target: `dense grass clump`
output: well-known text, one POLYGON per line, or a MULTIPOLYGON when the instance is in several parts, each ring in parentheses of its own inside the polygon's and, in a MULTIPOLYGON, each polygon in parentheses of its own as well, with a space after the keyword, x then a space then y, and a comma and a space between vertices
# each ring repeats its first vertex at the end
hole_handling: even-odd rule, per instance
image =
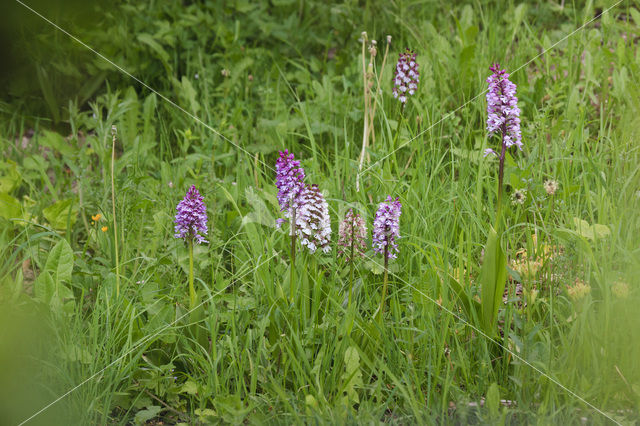
MULTIPOLYGON (((327 5, 322 2, 121 2, 95 7, 102 18, 89 27, 78 23, 70 11, 49 17, 87 45, 78 44, 40 18, 38 30, 16 32, 16 54, 32 55, 36 80, 8 67, 2 79, 21 83, 5 93, 0 108, 0 355, 0 424, 77 424, 230 423, 634 423, 640 418, 640 252, 640 149, 640 10, 631 2, 416 3, 380 2, 327 5)), ((33 25, 34 13, 17 2, 7 14, 33 25)))

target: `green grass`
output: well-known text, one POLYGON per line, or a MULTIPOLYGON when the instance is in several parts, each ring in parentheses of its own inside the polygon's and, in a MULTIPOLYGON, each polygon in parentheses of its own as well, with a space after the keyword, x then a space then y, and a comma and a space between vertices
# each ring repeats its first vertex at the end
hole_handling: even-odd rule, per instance
MULTIPOLYGON (((523 65, 615 2, 524 3, 478 2, 455 4, 427 1, 332 5, 313 2, 236 3, 232 5, 122 2, 108 9, 98 25, 87 29, 61 18, 55 21, 187 111, 188 115, 113 68, 48 27, 20 39, 26 50, 50 55, 49 80, 6 94, 0 109, 0 306, 0 363, 8 373, 0 378, 0 424, 18 424, 82 382, 81 386, 27 424, 128 424, 152 419, 188 423, 570 423, 637 423, 640 409, 639 221, 640 193, 640 90, 640 11, 627 0, 512 75, 520 102, 524 150, 508 156, 505 177, 507 193, 526 188, 525 205, 507 205, 501 242, 511 262, 521 249, 542 260, 545 247, 553 254, 532 277, 509 268, 509 300, 499 312, 500 335, 493 342, 478 331, 479 319, 456 297, 456 276, 469 300, 480 294, 478 278, 483 250, 496 210, 497 160, 482 157, 483 149, 499 143, 486 135, 484 94, 457 110, 485 89, 489 66, 496 61, 511 71, 523 65), (287 148, 303 161, 308 182, 319 184, 330 204, 334 245, 339 222, 348 208, 359 209, 370 227, 378 204, 389 194, 401 197, 400 254, 391 264, 387 309, 382 323, 374 320, 382 286, 382 258, 370 249, 355 270, 354 301, 348 309, 349 267, 335 254, 298 252, 295 265, 295 300, 290 302, 289 239, 274 223, 279 214, 273 170, 278 151, 287 148), (210 244, 195 247, 195 273, 199 307, 189 313, 187 246, 172 237, 175 207, 191 184, 198 185, 208 207, 210 244), (375 138, 357 192, 355 186, 364 120, 360 31, 378 39, 378 68, 388 33, 393 37, 380 94, 376 94, 375 138), (419 91, 403 110, 391 95, 391 75, 397 55, 406 45, 417 50, 421 76, 419 91), (116 124, 115 205, 118 235, 113 234, 111 179, 111 126, 116 124), (582 300, 569 297, 577 279, 591 290, 582 300), (550 198, 542 186, 547 178, 559 181, 559 191, 550 198), (116 295, 116 237, 120 274, 120 295, 116 295), (592 236, 579 219, 598 226, 592 236), (629 294, 620 296, 620 282, 626 283, 629 294)), ((15 15, 27 19, 30 13, 16 4, 15 15)))

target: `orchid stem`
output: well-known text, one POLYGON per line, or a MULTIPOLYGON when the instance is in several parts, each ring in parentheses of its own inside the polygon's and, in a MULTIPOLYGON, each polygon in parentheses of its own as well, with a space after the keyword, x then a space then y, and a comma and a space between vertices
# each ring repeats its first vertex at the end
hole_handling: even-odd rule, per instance
POLYGON ((296 208, 292 208, 293 211, 291 223, 291 253, 290 276, 290 296, 292 303, 294 299, 294 289, 295 267, 295 255, 296 257, 295 249, 296 231, 295 233, 296 215, 296 208))
POLYGON ((385 306, 385 302, 387 290, 388 280, 388 252, 389 248, 387 243, 384 250, 384 272, 383 287, 381 299, 381 303, 379 311, 379 317, 382 322, 384 314, 385 306))
POLYGON ((196 295, 194 285, 194 266, 193 243, 193 239, 189 239, 189 283, 190 305, 190 310, 193 310, 196 304, 196 295))

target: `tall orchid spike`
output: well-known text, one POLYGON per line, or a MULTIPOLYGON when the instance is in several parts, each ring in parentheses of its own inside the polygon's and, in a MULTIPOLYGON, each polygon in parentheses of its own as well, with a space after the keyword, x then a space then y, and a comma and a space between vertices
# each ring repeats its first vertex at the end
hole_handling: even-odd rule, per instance
POLYGON ((177 212, 174 220, 175 226, 175 237, 182 239, 188 242, 193 240, 197 243, 209 243, 204 238, 207 234, 207 218, 206 207, 202 197, 194 185, 192 185, 187 192, 185 197, 176 207, 177 212))
MULTIPOLYGON (((302 195, 305 189, 304 179, 305 177, 305 171, 300 165, 300 161, 296 160, 293 154, 289 153, 288 150, 280 151, 280 155, 276 163, 276 186, 278 190, 277 198, 285 218, 290 219, 293 214, 293 209, 299 208, 302 200, 302 195)), ((278 218, 277 225, 279 226, 286 220, 278 218)))
POLYGON ((516 85, 509 80, 509 75, 505 69, 500 69, 499 63, 489 68, 494 73, 486 80, 489 84, 489 89, 486 95, 488 116, 487 121, 487 129, 490 135, 498 132, 502 133, 505 149, 515 145, 520 149, 522 149, 521 133, 520 128, 520 110, 517 105, 518 99, 516 96, 516 85))
POLYGON ((373 226, 373 245, 374 251, 381 254, 385 254, 385 247, 387 247, 386 253, 388 258, 396 258, 398 251, 396 240, 400 238, 399 229, 399 221, 402 206, 398 198, 394 199, 389 195, 385 201, 380 203, 375 218, 373 226))
POLYGON ((310 185, 304 190, 296 219, 296 229, 302 245, 307 247, 312 254, 318 249, 320 249, 327 254, 330 250, 331 229, 328 204, 319 189, 317 185, 310 185))
POLYGON ((414 95, 417 89, 419 81, 419 77, 418 64, 416 60, 416 53, 407 48, 404 52, 399 54, 399 58, 396 66, 396 70, 394 80, 394 87, 392 92, 395 99, 399 99, 403 106, 406 102, 408 96, 414 95))
POLYGON ((354 213, 352 209, 347 211, 344 219, 340 224, 339 230, 338 251, 338 255, 346 257, 347 261, 354 260, 350 257, 363 257, 366 249, 366 242, 367 230, 365 222, 359 213, 354 213))

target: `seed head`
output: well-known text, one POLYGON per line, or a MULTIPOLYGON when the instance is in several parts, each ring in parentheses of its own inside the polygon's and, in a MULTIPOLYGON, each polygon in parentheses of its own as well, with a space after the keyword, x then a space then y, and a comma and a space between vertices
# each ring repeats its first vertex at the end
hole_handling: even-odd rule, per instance
POLYGON ((525 189, 518 189, 513 192, 511 196, 513 206, 514 205, 523 205, 526 200, 526 196, 527 190, 525 189))
POLYGON ((544 188, 548 195, 554 195, 557 190, 558 190, 559 186, 558 182, 555 180, 549 179, 551 180, 546 180, 544 183, 544 188))

